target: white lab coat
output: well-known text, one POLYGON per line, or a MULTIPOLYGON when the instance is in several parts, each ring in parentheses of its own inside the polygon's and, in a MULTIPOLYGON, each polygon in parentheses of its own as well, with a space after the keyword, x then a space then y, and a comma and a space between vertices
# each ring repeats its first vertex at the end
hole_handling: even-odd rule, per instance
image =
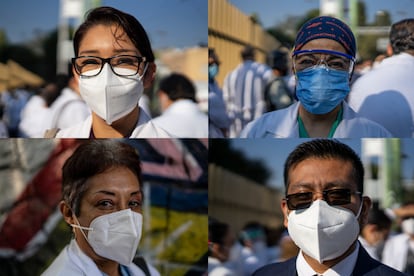
MULTIPOLYGON (((140 115, 135 129, 132 133, 129 138, 172 138, 172 136, 163 129, 157 126, 153 123, 148 115, 140 107, 140 115)), ((72 127, 65 129, 60 130, 57 134, 55 138, 89 138, 92 126, 92 116, 89 116, 85 121, 78 124, 72 127)))
MULTIPOLYGON (((77 242, 73 239, 61 252, 58 256, 48 268, 48 269, 41 274, 43 276, 66 276, 70 275, 101 276, 103 275, 91 258, 84 254, 77 244, 77 242)), ((130 275, 137 276, 145 276, 144 272, 136 265, 133 263, 127 266, 129 271, 130 275)), ((152 276, 158 276, 160 275, 156 269, 147 263, 150 272, 152 276)))
MULTIPOLYGON (((258 119, 248 124, 242 132, 240 138, 299 138, 299 129, 297 121, 298 110, 300 102, 297 102, 286 108, 266 113, 258 119)), ((367 119, 360 117, 348 106, 346 102, 343 102, 343 117, 334 134, 333 138, 353 138, 376 137, 391 137, 391 134, 384 128, 378 124, 367 119)))
POLYGON ((414 61, 414 56, 406 53, 403 53, 384 59, 380 64, 370 71, 358 78, 352 86, 351 91, 348 97, 348 103, 360 116, 365 117, 380 124, 390 131, 394 137, 403 138, 409 138, 414 137, 414 88, 413 83, 414 61))
POLYGON ((403 233, 390 237, 386 242, 384 246, 382 258, 382 262, 387 265, 391 267, 400 271, 404 271, 406 266, 408 250, 409 250, 409 241, 410 239, 408 235, 404 233, 403 233))
POLYGON ((234 276, 237 274, 226 266, 225 264, 221 262, 216 258, 209 256, 208 259, 208 275, 211 276, 234 276))
POLYGON ((23 134, 25 136, 31 138, 42 138, 48 126, 46 123, 47 120, 50 116, 50 111, 46 104, 45 100, 41 96, 37 95, 33 95, 22 110, 21 115, 21 120, 19 125, 19 129, 23 134))
POLYGON ((65 129, 84 121, 91 113, 90 109, 87 105, 77 93, 68 87, 67 87, 62 90, 61 95, 56 99, 50 107, 51 114, 49 120, 50 120, 48 128, 56 128, 65 129))
POLYGON ((164 129, 169 133, 177 137, 184 138, 208 138, 208 116, 200 110, 197 104, 191 100, 186 99, 182 99, 174 102, 162 113, 162 115, 157 117, 152 120, 154 124, 164 129))

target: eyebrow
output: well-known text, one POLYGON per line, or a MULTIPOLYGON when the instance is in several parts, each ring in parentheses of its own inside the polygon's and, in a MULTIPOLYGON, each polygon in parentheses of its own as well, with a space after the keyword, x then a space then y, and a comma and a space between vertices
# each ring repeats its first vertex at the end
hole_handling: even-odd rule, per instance
MULTIPOLYGON (((347 188, 352 189, 349 184, 353 184, 340 181, 335 181, 333 182, 329 182, 322 185, 323 186, 323 190, 326 190, 334 188, 347 188)), ((289 188, 292 189, 292 188, 299 189, 308 189, 313 190, 315 189, 315 185, 311 183, 301 182, 293 184, 289 184, 289 188)))
MULTIPOLYGON (((112 196, 114 196, 117 194, 114 192, 103 190, 101 190, 94 193, 95 195, 97 194, 101 194, 99 193, 112 196)), ((131 196, 138 195, 136 194, 140 194, 143 192, 140 190, 136 190, 138 191, 131 192, 130 195, 131 196)))
MULTIPOLYGON (((135 55, 140 55, 137 50, 131 49, 115 49, 112 51, 116 54, 115 55, 119 54, 132 53, 135 55)), ((93 50, 84 50, 78 53, 79 56, 86 55, 97 55, 99 54, 99 50, 95 50, 97 49, 93 50)))

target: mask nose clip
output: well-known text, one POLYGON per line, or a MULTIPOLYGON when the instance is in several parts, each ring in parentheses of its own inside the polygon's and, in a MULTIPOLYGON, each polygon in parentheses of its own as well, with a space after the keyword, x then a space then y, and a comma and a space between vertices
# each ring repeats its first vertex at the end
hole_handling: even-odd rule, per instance
POLYGON ((328 64, 326 60, 324 59, 320 59, 317 64, 317 66, 319 66, 323 68, 327 71, 329 71, 329 69, 330 69, 328 64))

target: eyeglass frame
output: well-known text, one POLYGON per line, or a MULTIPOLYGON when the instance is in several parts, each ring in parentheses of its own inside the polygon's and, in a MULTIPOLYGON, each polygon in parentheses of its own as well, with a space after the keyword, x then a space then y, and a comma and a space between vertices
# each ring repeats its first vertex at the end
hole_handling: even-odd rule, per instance
POLYGON ((345 188, 335 188, 337 189, 332 189, 324 190, 321 192, 301 192, 287 195, 286 194, 284 199, 286 202, 287 206, 289 210, 299 210, 306 209, 310 207, 314 201, 313 198, 315 193, 316 194, 322 194, 324 200, 331 206, 345 205, 351 203, 351 196, 354 195, 359 195, 361 199, 362 197, 362 192, 357 191, 351 192, 351 189, 345 188), (346 203, 336 204, 331 203, 328 197, 328 193, 332 192, 336 192, 334 191, 343 191, 347 192, 347 197, 348 195, 347 201, 346 203), (291 205, 292 203, 289 202, 289 197, 301 195, 308 195, 310 194, 311 195, 310 200, 311 201, 307 202, 301 206, 300 207, 291 205))
MULTIPOLYGON (((350 75, 351 76, 353 72, 355 63, 356 62, 356 58, 348 54, 342 52, 330 50, 322 49, 308 49, 304 50, 299 50, 293 51, 292 55, 293 61, 293 67, 296 72, 296 68, 295 59, 298 55, 303 54, 310 53, 308 54, 316 53, 329 54, 333 55, 337 55, 349 59, 352 64, 349 69, 348 72, 350 75)), ((309 68, 304 69, 305 70, 309 68)))
POLYGON ((75 57, 71 59, 72 64, 75 69, 75 70, 80 76, 88 78, 90 77, 94 77, 100 74, 105 64, 108 63, 113 73, 117 75, 118 76, 124 77, 131 76, 138 74, 140 69, 141 63, 146 63, 147 61, 146 57, 131 55, 118 55, 107 58, 103 58, 95 56, 81 56, 75 57), (114 58, 120 57, 124 57, 122 56, 129 57, 134 57, 138 59, 138 63, 137 70, 134 74, 125 75, 121 75, 115 72, 115 71, 110 61, 114 58), (89 76, 85 75, 82 74, 79 70, 76 64, 76 60, 80 58, 89 58, 96 58, 102 61, 100 70, 94 75, 89 76))

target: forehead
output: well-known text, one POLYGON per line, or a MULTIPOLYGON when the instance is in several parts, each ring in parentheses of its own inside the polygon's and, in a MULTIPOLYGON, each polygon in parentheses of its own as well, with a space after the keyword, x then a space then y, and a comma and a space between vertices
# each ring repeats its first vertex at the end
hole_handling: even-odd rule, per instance
POLYGON ((308 42, 300 49, 303 50, 321 49, 337 51, 339 52, 346 53, 345 49, 341 44, 336 41, 331 39, 321 38, 319 39, 315 39, 308 42))
POLYGON ((107 25, 100 24, 93 26, 86 31, 79 46, 79 51, 88 51, 92 50, 97 51, 103 50, 101 51, 117 49, 137 50, 135 46, 124 30, 120 26, 114 25, 107 25))
POLYGON ((102 173, 93 176, 87 180, 88 190, 87 192, 92 193, 98 190, 104 190, 117 192, 121 193, 125 191, 127 193, 132 190, 136 190, 140 188, 140 184, 135 174, 129 169, 125 167, 116 167, 114 168, 110 168, 102 173))
POLYGON ((322 190, 334 188, 344 188, 357 189, 354 177, 354 170, 351 162, 332 158, 313 158, 313 157, 301 161, 289 169, 289 176, 288 191, 293 192, 305 188, 309 190, 322 190))

